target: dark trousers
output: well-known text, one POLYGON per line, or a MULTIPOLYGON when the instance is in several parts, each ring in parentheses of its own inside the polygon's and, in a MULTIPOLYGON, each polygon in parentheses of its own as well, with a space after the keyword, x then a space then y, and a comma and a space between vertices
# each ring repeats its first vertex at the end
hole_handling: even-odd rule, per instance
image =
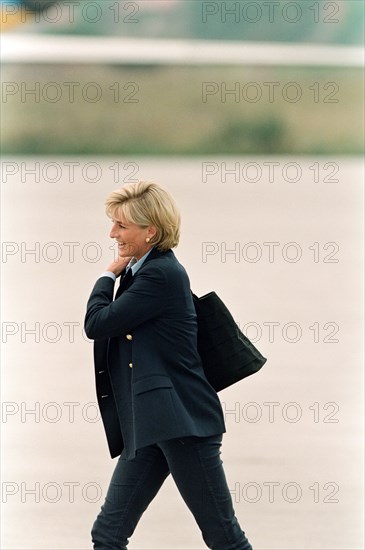
POLYGON ((220 448, 223 434, 207 437, 188 437, 170 440, 139 449, 135 458, 127 461, 122 453, 117 462, 104 503, 92 529, 93 550, 126 550, 128 540, 132 535, 141 516, 156 495, 162 484, 170 472, 182 497, 195 518, 207 547, 213 550, 253 550, 240 527, 234 511, 220 456, 220 448))

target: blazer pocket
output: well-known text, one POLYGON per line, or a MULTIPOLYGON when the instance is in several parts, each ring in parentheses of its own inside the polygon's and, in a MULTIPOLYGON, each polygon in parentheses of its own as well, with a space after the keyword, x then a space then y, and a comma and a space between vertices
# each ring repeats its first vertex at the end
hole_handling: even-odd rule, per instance
POLYGON ((138 380, 135 381, 132 386, 132 390, 134 395, 138 395, 155 389, 172 388, 173 384, 168 376, 160 375, 157 375, 138 380))

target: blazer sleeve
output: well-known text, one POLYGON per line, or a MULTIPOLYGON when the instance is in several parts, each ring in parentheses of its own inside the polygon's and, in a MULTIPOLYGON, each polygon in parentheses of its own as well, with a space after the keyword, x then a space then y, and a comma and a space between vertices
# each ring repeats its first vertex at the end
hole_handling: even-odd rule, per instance
POLYGON ((131 331, 139 325, 160 315, 165 308, 167 297, 167 276, 162 268, 146 266, 146 269, 140 269, 134 277, 133 283, 113 302, 114 281, 109 277, 100 277, 95 284, 87 304, 87 309, 84 324, 85 333, 89 339, 100 339, 121 336, 131 331))

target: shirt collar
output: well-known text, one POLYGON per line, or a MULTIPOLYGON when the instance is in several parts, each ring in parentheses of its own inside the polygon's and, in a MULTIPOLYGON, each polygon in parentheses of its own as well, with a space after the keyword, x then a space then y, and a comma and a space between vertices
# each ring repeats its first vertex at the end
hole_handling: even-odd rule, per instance
POLYGON ((134 276, 138 270, 142 265, 152 250, 152 247, 145 255, 141 257, 138 261, 133 257, 128 264, 126 270, 128 271, 130 267, 132 270, 132 275, 134 276))

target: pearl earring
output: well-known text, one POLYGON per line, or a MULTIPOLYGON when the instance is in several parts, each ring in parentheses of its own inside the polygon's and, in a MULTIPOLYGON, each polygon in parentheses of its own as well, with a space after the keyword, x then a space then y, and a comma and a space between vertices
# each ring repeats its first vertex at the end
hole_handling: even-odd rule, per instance
POLYGON ((150 238, 148 236, 146 239, 146 243, 149 243, 150 242, 150 238))

